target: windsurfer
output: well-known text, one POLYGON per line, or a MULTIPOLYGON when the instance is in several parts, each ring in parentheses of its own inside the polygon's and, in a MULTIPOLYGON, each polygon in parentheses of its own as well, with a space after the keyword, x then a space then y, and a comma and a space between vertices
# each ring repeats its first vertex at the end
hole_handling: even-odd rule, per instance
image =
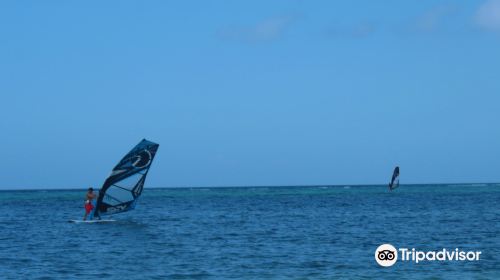
POLYGON ((83 218, 84 222, 86 220, 88 215, 90 214, 89 219, 92 220, 93 218, 93 211, 92 211, 95 207, 95 202, 94 202, 97 196, 93 191, 93 189, 94 188, 90 187, 87 192, 86 194, 84 207, 85 209, 85 214, 83 218))

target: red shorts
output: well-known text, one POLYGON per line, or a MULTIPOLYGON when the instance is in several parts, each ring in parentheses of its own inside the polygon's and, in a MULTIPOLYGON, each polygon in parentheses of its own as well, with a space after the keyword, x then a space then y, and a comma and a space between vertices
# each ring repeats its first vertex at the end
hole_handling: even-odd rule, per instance
POLYGON ((86 203, 85 206, 86 213, 89 214, 94 207, 93 206, 91 203, 86 203))

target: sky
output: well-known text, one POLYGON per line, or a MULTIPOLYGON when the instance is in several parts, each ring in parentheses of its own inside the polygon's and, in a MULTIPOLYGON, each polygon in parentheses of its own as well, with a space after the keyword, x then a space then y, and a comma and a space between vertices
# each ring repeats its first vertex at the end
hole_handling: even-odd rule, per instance
POLYGON ((114 165, 143 138, 159 143, 160 148, 148 176, 147 187, 246 186, 383 184, 389 181, 394 166, 401 166, 401 183, 463 183, 500 182, 500 0, 472 1, 296 1, 195 1, 0 1, 0 143, 3 159, 0 163, 0 189, 100 187, 114 165))

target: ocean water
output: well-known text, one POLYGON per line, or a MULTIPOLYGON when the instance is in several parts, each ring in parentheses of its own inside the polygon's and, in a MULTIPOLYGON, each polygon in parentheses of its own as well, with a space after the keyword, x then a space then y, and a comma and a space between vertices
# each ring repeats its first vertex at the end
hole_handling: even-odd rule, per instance
POLYGON ((146 188, 135 211, 115 216, 116 222, 103 224, 74 224, 67 221, 83 217, 82 190, 16 191, 0 191, 0 279, 7 279, 463 279, 500 279, 500 184, 479 184, 475 185, 404 185, 390 193, 385 186, 254 187, 236 188, 194 188, 160 189, 146 188), (384 243, 389 243, 397 247, 414 248, 425 251, 456 248, 482 252, 480 261, 472 262, 397 262, 393 267, 381 267, 374 261, 375 248, 384 243))

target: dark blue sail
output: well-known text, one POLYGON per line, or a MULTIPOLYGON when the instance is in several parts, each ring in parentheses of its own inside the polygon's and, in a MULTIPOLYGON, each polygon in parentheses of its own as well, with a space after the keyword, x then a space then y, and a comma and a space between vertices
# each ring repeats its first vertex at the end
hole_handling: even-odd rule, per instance
POLYGON ((159 145, 144 139, 140 143, 133 148, 113 169, 110 175, 105 181, 99 193, 95 210, 94 216, 99 217, 103 215, 120 213, 134 209, 137 200, 142 192, 147 174, 158 149, 159 145))
POLYGON ((399 166, 396 166, 393 172, 392 178, 390 183, 389 185, 389 189, 392 190, 398 187, 399 187, 399 177, 400 173, 399 166))

